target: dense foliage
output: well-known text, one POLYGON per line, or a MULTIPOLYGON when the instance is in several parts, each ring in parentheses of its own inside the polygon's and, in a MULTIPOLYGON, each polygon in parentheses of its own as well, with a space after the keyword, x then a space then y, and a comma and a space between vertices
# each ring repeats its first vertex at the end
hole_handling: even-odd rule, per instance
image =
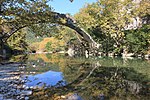
POLYGON ((38 23, 42 23, 46 20, 50 20, 49 18, 45 17, 43 17, 43 14, 50 15, 51 8, 47 3, 50 1, 48 0, 1 0, 0 3, 0 49, 0 54, 4 54, 3 53, 4 50, 9 51, 4 47, 8 46, 7 41, 9 41, 10 46, 13 47, 12 45, 13 42, 17 44, 14 45, 16 46, 20 45, 19 42, 14 42, 14 40, 9 40, 13 38, 13 36, 16 40, 20 40, 21 43, 25 43, 25 35, 24 38, 20 38, 19 34, 21 34, 23 37, 24 33, 25 32, 21 32, 17 33, 16 32, 25 27, 27 27, 38 23), (12 43, 10 43, 11 41, 12 43), (37 15, 39 16, 36 16, 37 15))
POLYGON ((144 26, 140 28, 135 30, 131 30, 125 31, 126 36, 124 37, 126 38, 125 41, 126 41, 125 44, 125 46, 129 49, 127 50, 131 50, 128 52, 132 52, 136 54, 141 54, 139 53, 143 54, 147 53, 145 52, 148 51, 150 44, 150 25, 144 25, 144 26))
POLYGON ((25 34, 26 31, 22 29, 23 30, 21 30, 17 32, 13 35, 7 40, 8 45, 13 49, 20 50, 27 50, 27 46, 28 46, 25 40, 26 32, 25 34))
POLYGON ((150 8, 149 10, 150 4, 148 0, 135 1, 129 0, 98 0, 97 2, 92 4, 88 4, 81 9, 80 12, 75 15, 75 17, 80 26, 85 29, 94 36, 96 40, 102 45, 101 50, 102 51, 106 53, 111 52, 113 52, 119 54, 123 53, 123 51, 125 48, 128 52, 141 53, 145 52, 149 46, 149 36, 150 32, 148 31, 150 27, 148 24, 147 28, 141 27, 142 25, 150 23, 149 22, 148 23, 149 19, 150 8), (136 42, 136 45, 132 45, 134 44, 130 41, 134 41, 135 44, 136 42), (138 37, 141 38, 136 41, 135 41, 138 37), (140 20, 139 22, 137 21, 140 16, 140 20), (131 46, 129 48, 126 43, 129 43, 127 44, 131 46), (127 34, 126 30, 130 30, 127 34))

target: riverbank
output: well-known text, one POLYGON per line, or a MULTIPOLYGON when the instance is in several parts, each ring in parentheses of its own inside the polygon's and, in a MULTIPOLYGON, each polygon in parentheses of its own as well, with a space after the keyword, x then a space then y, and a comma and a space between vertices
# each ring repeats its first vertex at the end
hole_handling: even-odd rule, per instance
MULTIPOLYGON (((150 54, 140 55, 141 54, 137 55, 136 55, 132 53, 127 53, 129 54, 122 54, 122 56, 120 57, 127 59, 125 58, 130 58, 128 59, 133 58, 131 59, 136 58, 140 58, 149 60, 150 58, 150 54)), ((68 51, 64 51, 54 52, 42 52, 40 51, 39 53, 39 51, 35 53, 30 53, 33 54, 51 54, 55 53, 62 54, 67 54, 72 57, 76 55, 74 50, 70 50, 70 48, 68 51)), ((116 57, 119 56, 112 53, 109 53, 107 56, 105 53, 99 52, 98 51, 97 56, 105 56, 112 57, 116 57)), ((85 53, 85 54, 86 57, 95 56, 91 54, 87 55, 86 51, 85 53)))
POLYGON ((2 65, 1 63, 0 68, 0 100, 27 100, 29 99, 28 95, 32 94, 32 91, 30 91, 24 88, 24 82, 25 81, 21 80, 21 76, 23 73, 24 72, 19 70, 24 67, 20 64, 6 64, 2 65))

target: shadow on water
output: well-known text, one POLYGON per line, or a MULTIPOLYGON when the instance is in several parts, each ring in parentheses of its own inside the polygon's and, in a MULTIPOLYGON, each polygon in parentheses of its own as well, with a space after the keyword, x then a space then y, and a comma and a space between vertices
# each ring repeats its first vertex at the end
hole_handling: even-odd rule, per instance
MULTIPOLYGON (((137 100, 148 100, 150 99, 149 94, 150 96, 150 69, 149 62, 138 59, 134 59, 130 60, 128 59, 124 60, 119 58, 114 59, 112 58, 93 58, 89 59, 81 58, 73 58, 65 57, 62 55, 50 55, 46 54, 48 55, 34 55, 30 56, 28 62, 27 60, 26 75, 28 74, 30 75, 26 78, 31 80, 32 76, 41 79, 46 76, 50 78, 50 79, 46 78, 47 81, 42 81, 46 83, 42 87, 33 89, 33 93, 30 97, 31 100, 85 100, 113 100, 117 99, 122 100, 126 99, 137 100), (49 73, 57 74, 55 78, 49 73), (54 84, 49 80, 53 80, 54 84), (57 80, 56 79, 57 76, 57 80)), ((31 82, 30 86, 34 85, 31 82)))

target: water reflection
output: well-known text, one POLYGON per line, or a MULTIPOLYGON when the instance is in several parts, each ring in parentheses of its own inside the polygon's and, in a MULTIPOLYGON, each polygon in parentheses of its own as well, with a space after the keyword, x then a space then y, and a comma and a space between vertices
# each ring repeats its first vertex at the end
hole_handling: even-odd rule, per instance
POLYGON ((117 99, 121 100, 123 99, 127 99, 138 100, 136 99, 145 100, 149 100, 150 90, 150 68, 149 63, 150 62, 138 59, 127 60, 129 59, 124 60, 120 58, 112 59, 114 58, 93 58, 89 59, 81 58, 72 58, 66 57, 62 55, 56 55, 58 54, 53 55, 47 54, 48 55, 41 54, 43 55, 30 55, 30 56, 27 62, 26 73, 25 75, 30 75, 27 77, 30 81, 31 82, 27 82, 26 85, 33 86, 39 86, 38 82, 40 82, 40 86, 41 84, 45 84, 45 86, 51 86, 48 88, 38 88, 34 90, 33 95, 29 98, 37 100, 62 100, 66 99, 71 100, 70 98, 79 98, 76 100, 101 100, 110 99, 112 100, 117 99), (63 85, 58 85, 59 83, 63 83, 63 85))
MULTIPOLYGON (((39 87, 39 88, 43 86, 50 87, 55 85, 63 80, 62 72, 48 71, 49 72, 45 72, 40 74, 34 75, 30 75, 27 77, 26 78, 27 81, 25 85, 29 87, 33 87, 34 88, 39 87)), ((62 85, 65 85, 65 83, 64 81, 62 85)))

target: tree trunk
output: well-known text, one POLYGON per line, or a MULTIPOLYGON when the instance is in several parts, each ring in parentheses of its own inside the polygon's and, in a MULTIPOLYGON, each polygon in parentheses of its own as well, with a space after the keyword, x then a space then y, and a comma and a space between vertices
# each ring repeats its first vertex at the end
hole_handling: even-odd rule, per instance
POLYGON ((3 59, 4 58, 6 57, 6 53, 5 44, 0 36, 0 55, 3 59))
POLYGON ((1 37, 0 39, 0 56, 4 55, 3 54, 3 45, 1 37))

